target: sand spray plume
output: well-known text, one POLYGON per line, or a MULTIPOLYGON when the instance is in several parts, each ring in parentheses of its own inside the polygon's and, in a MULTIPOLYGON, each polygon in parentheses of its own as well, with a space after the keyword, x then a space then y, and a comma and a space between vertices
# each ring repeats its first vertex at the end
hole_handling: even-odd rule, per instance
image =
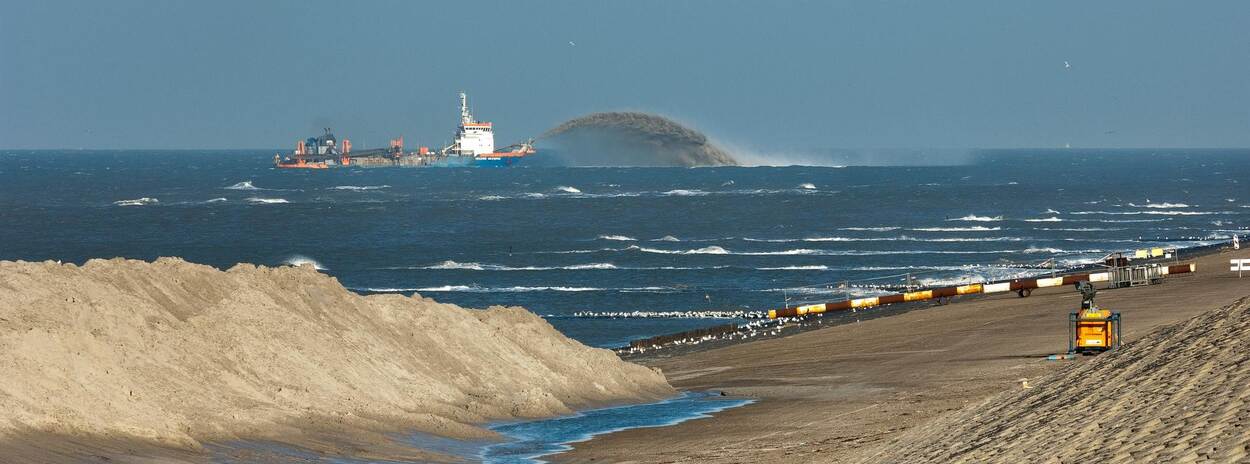
POLYGON ((543 133, 539 139, 550 141, 560 147, 562 161, 574 166, 719 166, 740 164, 736 158, 710 141, 704 134, 661 116, 638 112, 603 112, 594 113, 569 120, 543 133))
POLYGON ((721 137, 714 138, 670 118, 646 112, 597 112, 571 119, 543 133, 538 139, 554 146, 555 163, 574 166, 673 166, 682 167, 705 166, 788 166, 792 165, 840 167, 847 166, 940 166, 969 164, 976 156, 976 152, 963 149, 917 149, 899 148, 827 149, 779 151, 775 149, 763 151, 733 144, 721 137))

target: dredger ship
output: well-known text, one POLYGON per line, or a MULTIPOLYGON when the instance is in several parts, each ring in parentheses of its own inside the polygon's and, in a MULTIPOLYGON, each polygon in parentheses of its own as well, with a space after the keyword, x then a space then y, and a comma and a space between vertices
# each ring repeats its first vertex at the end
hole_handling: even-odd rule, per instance
POLYGON ((460 121, 451 144, 435 151, 423 145, 413 152, 405 152, 403 137, 391 140, 388 147, 353 151, 350 140, 344 138, 340 143, 328 127, 322 136, 308 138, 297 142, 295 150, 289 156, 274 155, 274 165, 279 168, 300 169, 324 169, 333 167, 354 166, 374 167, 387 166, 431 167, 510 167, 518 164, 527 157, 536 154, 532 139, 519 143, 496 149, 492 123, 476 120, 470 112, 466 94, 462 91, 459 95, 460 111, 460 121))

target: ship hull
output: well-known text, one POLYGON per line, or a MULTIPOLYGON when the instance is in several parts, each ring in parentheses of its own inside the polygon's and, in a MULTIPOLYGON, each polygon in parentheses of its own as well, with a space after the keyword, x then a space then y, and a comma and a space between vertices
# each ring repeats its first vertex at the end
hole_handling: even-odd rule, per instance
POLYGON ((511 167, 521 163, 523 156, 513 156, 480 156, 475 158, 474 163, 475 167, 494 168, 502 168, 511 167))

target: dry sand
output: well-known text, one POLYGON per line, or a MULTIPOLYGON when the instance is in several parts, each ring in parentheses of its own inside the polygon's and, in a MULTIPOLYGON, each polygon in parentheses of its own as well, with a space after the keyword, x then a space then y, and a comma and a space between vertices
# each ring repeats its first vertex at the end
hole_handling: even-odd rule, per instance
POLYGON ((1245 462, 1250 452, 1250 298, 1243 298, 1231 306, 1163 327, 1118 350, 1035 380, 1028 389, 1009 391, 929 423, 894 440, 869 461, 902 462, 1245 462))
MULTIPOLYGON (((1045 412, 1000 405, 1015 416, 1009 424, 978 414, 987 399, 1002 392, 1022 390, 1021 378, 1032 381, 1026 401, 1082 401, 1081 379, 1045 376, 1066 369, 1088 369, 1117 384, 1101 391, 1118 413, 1142 412, 1143 429, 1116 428, 1107 443, 1118 453, 1148 457, 1188 443, 1246 443, 1244 368, 1248 355, 1244 345, 1230 339, 1233 328, 1195 346, 1169 342, 1176 356, 1193 356, 1193 350, 1206 353, 1166 371, 1171 377, 1144 374, 1169 359, 1165 354, 1123 372, 1121 362, 1153 348, 1150 341, 1123 357, 1091 357, 1068 361, 1045 361, 1044 357, 1067 349, 1067 314, 1079 305, 1080 295, 1067 287, 1035 291, 1029 299, 1007 294, 918 310, 898 315, 668 358, 643 359, 642 363, 661 367, 675 387, 686 389, 722 389, 730 394, 758 398, 759 402, 670 427, 621 431, 576 444, 574 450, 555 459, 570 462, 883 462, 902 460, 945 462, 966 456, 970 461, 1024 462, 1043 459, 1043 454, 961 454, 967 447, 951 449, 933 443, 959 435, 945 432, 971 421, 967 433, 973 441, 1004 432, 995 426, 1034 440, 1035 450, 1062 449, 1077 456, 1109 422, 1096 419, 1092 424, 1073 421, 1050 424, 1035 433, 1026 428, 1042 426, 1045 412), (1194 397, 1207 396, 1201 406, 1206 415, 1175 408, 1145 408, 1142 404, 1164 404, 1177 386, 1192 389, 1194 397), (1221 381, 1242 383, 1219 391, 1187 383, 1204 368, 1221 381), (1202 426, 1214 434, 1190 438, 1185 426, 1207 420, 1223 424, 1202 426), (931 456, 922 451, 886 455, 891 449, 917 450, 937 445, 931 456), (1225 442, 1221 433, 1243 434, 1225 442)), ((1097 303, 1123 314, 1126 340, 1132 342, 1162 326, 1216 310, 1250 294, 1250 279, 1240 280, 1228 270, 1228 259, 1250 257, 1244 251, 1199 257, 1196 275, 1170 277, 1160 286, 1100 291, 1097 303)))
MULTIPOLYGON (((129 260, 93 260, 83 265, 0 261, 0 462, 99 462, 95 456, 139 462, 146 458, 199 460, 204 443, 237 439, 277 440, 316 450, 386 453, 387 433, 413 429, 453 437, 484 437, 490 433, 472 425, 490 420, 563 414, 582 406, 658 399, 675 393, 658 371, 619 360, 611 351, 589 348, 562 335, 540 318, 521 308, 465 309, 414 296, 385 295, 361 296, 345 290, 336 280, 309 267, 268 268, 243 265, 224 271, 165 257, 153 263, 129 260)), ((440 456, 419 453, 409 458, 436 459, 440 456)))

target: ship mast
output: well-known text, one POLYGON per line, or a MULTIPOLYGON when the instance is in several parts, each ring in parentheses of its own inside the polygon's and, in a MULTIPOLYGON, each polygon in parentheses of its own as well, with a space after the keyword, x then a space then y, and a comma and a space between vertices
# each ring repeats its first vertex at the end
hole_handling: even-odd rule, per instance
POLYGON ((466 93, 462 91, 459 93, 460 103, 460 109, 462 124, 470 124, 475 122, 472 116, 469 111, 467 104, 467 98, 466 93))

